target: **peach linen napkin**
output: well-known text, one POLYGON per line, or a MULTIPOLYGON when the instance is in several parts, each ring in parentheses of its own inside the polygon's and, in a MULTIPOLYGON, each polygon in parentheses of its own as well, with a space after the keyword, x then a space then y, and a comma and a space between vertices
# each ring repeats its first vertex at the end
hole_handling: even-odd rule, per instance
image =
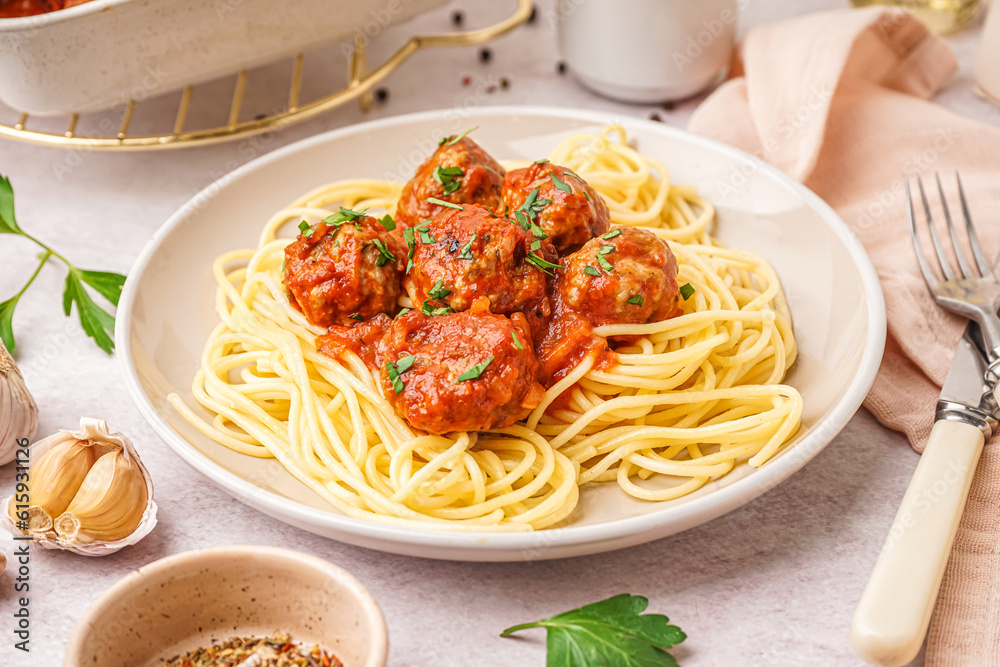
MULTIPOLYGON (((958 65, 947 43, 902 11, 873 8, 820 13, 750 30, 736 55, 729 80, 704 101, 691 120, 689 129, 736 146, 772 164, 810 188, 836 209, 866 248, 880 278, 887 308, 888 334, 884 360, 865 405, 884 425, 905 433, 916 452, 922 451, 932 425, 935 403, 965 322, 944 312, 931 300, 916 263, 906 221, 902 174, 923 174, 925 183, 933 186, 933 173, 940 170, 948 196, 957 198, 953 172, 958 169, 988 257, 1000 246, 1000 130, 966 119, 928 101, 955 74, 958 65)), ((1000 666, 1000 436, 984 449, 930 626, 925 656, 927 666, 1000 666)), ((970 80, 959 80, 951 85, 971 86, 970 80)), ((929 192, 932 203, 937 201, 936 187, 929 192)))

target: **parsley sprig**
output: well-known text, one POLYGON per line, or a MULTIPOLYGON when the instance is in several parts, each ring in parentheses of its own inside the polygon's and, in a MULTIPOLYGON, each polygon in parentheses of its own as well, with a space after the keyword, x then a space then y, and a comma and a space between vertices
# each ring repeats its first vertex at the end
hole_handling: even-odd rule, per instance
POLYGON ((677 667, 677 660, 666 650, 684 641, 687 637, 680 628, 670 624, 666 616, 658 614, 642 614, 648 605, 648 599, 641 596, 623 594, 545 619, 508 628, 500 634, 503 638, 521 630, 542 627, 547 631, 547 667, 570 665, 577 667, 677 667))
POLYGON ((117 273, 79 269, 63 256, 41 241, 21 229, 16 221, 14 211, 14 193, 9 179, 0 175, 0 234, 15 234, 30 240, 43 249, 37 267, 27 282, 16 295, 0 304, 0 338, 11 353, 16 348, 12 321, 15 308, 22 297, 51 257, 60 260, 68 269, 63 296, 63 311, 69 317, 74 303, 84 332, 106 353, 111 354, 114 348, 113 334, 115 323, 115 317, 95 303, 84 285, 89 286, 113 305, 117 307, 126 277, 117 273))
POLYGON ((472 132, 479 128, 479 126, 476 126, 458 135, 454 136, 446 136, 439 140, 439 146, 448 145, 453 145, 457 143, 472 132))

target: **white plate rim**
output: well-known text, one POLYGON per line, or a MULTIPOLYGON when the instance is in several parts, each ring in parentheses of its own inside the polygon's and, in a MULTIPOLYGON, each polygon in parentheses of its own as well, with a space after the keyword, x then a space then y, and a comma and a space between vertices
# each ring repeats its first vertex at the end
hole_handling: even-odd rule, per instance
MULTIPOLYGON (((669 125, 637 117, 613 119, 670 136, 728 156, 740 163, 749 162, 796 192, 816 212, 845 247, 858 270, 867 300, 866 314, 869 327, 857 373, 836 405, 796 446, 797 456, 779 458, 745 478, 690 502, 598 524, 570 526, 528 532, 502 533, 462 532, 382 524, 309 507, 248 482, 202 455, 164 421, 145 393, 131 359, 131 310, 135 297, 135 285, 156 252, 162 239, 196 209, 197 202, 230 185, 246 174, 305 148, 356 133, 375 132, 382 128, 442 118, 449 110, 437 109, 368 121, 306 137, 251 161, 213 181, 182 206, 152 235, 130 270, 119 302, 115 340, 119 366, 128 394, 145 420, 183 461, 242 502, 258 509, 267 508, 301 525, 318 525, 369 540, 439 548, 443 546, 481 552, 528 552, 541 549, 567 548, 612 541, 654 528, 663 522, 686 523, 699 514, 711 515, 688 526, 694 526, 731 511, 770 490, 804 466, 830 443, 859 409, 873 383, 882 358, 886 336, 886 315, 879 277, 862 244, 836 212, 816 194, 775 167, 737 148, 669 125)), ((533 105, 484 106, 462 112, 468 119, 499 114, 557 117, 600 124, 612 122, 612 113, 533 105)), ((604 549, 590 549, 584 553, 595 553, 604 549)))

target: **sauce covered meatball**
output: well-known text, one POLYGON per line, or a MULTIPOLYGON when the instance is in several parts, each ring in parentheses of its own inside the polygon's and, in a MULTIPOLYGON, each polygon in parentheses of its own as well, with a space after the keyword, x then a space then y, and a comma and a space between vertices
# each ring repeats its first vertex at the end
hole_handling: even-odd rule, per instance
POLYGON ((340 213, 331 216, 299 235, 285 250, 285 263, 283 281, 291 303, 302 312, 312 324, 327 327, 334 325, 352 325, 381 313, 394 314, 398 309, 397 300, 401 292, 401 282, 406 260, 406 247, 400 239, 391 234, 376 219, 342 208, 340 213))
POLYGON ((558 277, 556 287, 558 296, 565 308, 586 316, 594 326, 613 324, 642 324, 667 319, 678 313, 677 261, 667 243, 648 230, 630 227, 617 227, 611 232, 588 242, 578 251, 562 259, 565 269, 558 277))
POLYGON ((376 344, 376 357, 384 393, 400 414, 415 428, 438 434, 456 431, 475 431, 506 427, 524 418, 538 405, 545 391, 537 381, 538 365, 526 319, 517 312, 510 319, 490 312, 487 299, 480 299, 467 311, 438 316, 428 316, 418 311, 411 311, 395 319, 384 336, 376 344))
POLYGON ((537 316, 547 316, 549 309, 546 285, 547 271, 551 271, 556 259, 555 250, 547 239, 537 238, 533 232, 479 205, 467 205, 462 210, 448 209, 436 215, 428 225, 406 230, 405 239, 412 252, 412 267, 403 282, 415 308, 429 310, 445 307, 458 311, 467 310, 477 298, 486 297, 493 313, 507 314, 517 311, 538 311, 537 316))
POLYGON ((550 238, 560 256, 577 250, 592 238, 608 231, 610 216, 606 203, 599 194, 571 170, 546 162, 535 163, 528 167, 507 173, 503 185, 503 202, 509 215, 518 217, 519 213, 535 221, 550 238))
POLYGON ((400 196, 395 216, 397 223, 403 228, 414 226, 429 219, 444 207, 426 200, 433 198, 458 204, 480 204, 496 211, 501 205, 501 195, 505 171, 494 159, 472 140, 464 137, 446 137, 436 151, 418 168, 414 177, 405 184, 400 196))

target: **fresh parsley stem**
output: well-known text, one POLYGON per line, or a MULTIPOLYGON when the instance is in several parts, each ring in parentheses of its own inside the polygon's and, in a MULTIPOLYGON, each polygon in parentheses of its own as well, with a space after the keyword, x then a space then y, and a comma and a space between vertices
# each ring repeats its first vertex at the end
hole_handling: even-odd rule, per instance
POLYGON ((513 633, 517 632, 521 630, 530 629, 538 627, 544 627, 544 623, 540 622, 535 622, 531 623, 527 623, 514 626, 508 628, 503 631, 500 636, 502 637, 506 637, 513 633))
POLYGON ((32 241, 45 250, 50 255, 55 257, 65 264, 68 268, 72 269, 76 268, 71 262, 52 248, 38 239, 23 231, 22 235, 26 238, 32 241))
POLYGON ((38 265, 33 273, 26 283, 13 299, 19 300, 22 295, 24 294, 34 281, 39 274, 41 270, 48 260, 54 254, 51 250, 46 248, 46 250, 42 255, 38 265))

